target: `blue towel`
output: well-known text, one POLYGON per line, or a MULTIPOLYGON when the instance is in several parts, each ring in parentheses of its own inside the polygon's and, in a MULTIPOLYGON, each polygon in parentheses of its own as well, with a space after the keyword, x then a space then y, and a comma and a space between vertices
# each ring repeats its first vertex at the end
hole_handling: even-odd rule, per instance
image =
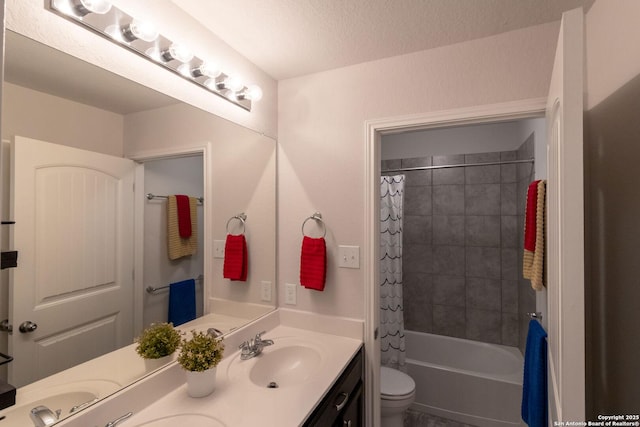
POLYGON ((548 415, 547 392, 547 334, 538 321, 532 319, 529 324, 525 353, 523 389, 521 412, 522 419, 526 422, 529 427, 546 427, 548 415))
POLYGON ((168 319, 168 323, 173 323, 174 326, 178 326, 196 318, 196 307, 195 284, 195 279, 189 279, 183 281, 170 284, 168 319))

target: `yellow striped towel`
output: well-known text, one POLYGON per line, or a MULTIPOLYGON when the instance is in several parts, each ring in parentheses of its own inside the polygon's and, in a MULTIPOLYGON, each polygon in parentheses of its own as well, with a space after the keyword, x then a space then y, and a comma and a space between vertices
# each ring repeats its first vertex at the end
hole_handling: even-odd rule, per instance
POLYGON ((170 259, 173 260, 192 255, 196 253, 198 244, 197 237, 197 199, 193 197, 189 197, 189 202, 192 231, 190 238, 181 238, 179 233, 177 207, 176 197, 173 195, 168 197, 167 208, 167 225, 168 247, 168 254, 170 259))

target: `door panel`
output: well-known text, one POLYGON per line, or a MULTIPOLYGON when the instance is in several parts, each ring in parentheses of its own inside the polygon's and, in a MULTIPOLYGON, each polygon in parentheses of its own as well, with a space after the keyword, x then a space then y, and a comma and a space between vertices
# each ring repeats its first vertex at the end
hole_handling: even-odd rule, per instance
POLYGON ((12 145, 12 177, 11 200, 12 218, 16 218, 11 246, 19 251, 19 264, 11 273, 10 297, 13 309, 9 316, 14 326, 9 349, 16 361, 10 365, 9 380, 16 386, 26 384, 130 343, 133 338, 133 191, 134 161, 20 137, 16 137, 12 145), (19 333, 18 326, 25 321, 35 322, 38 326, 33 332, 19 333))
POLYGON ((548 334, 549 390, 550 415, 552 421, 573 421, 585 419, 584 267, 584 222, 583 163, 583 13, 581 8, 563 14, 547 105, 548 152, 547 217, 548 252, 547 261, 547 315, 546 326, 548 334))

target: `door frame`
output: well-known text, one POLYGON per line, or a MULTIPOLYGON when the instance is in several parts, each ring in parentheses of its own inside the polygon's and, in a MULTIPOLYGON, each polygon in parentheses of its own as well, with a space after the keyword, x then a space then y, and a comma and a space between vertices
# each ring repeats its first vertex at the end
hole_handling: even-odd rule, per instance
POLYGON ((474 124, 483 124, 521 119, 545 117, 547 97, 440 111, 420 114, 369 120, 365 121, 365 178, 364 228, 363 259, 365 311, 364 318, 365 368, 365 415, 366 425, 378 427, 380 420, 379 376, 380 364, 380 345, 377 335, 379 311, 379 273, 378 269, 379 251, 379 185, 381 153, 381 136, 386 134, 474 124))
MULTIPOLYGON (((211 215, 213 195, 212 188, 213 154, 211 141, 195 145, 142 151, 129 154, 125 157, 138 162, 135 173, 134 205, 135 210, 134 229, 135 236, 134 241, 134 269, 135 273, 134 282, 134 307, 144 307, 144 293, 146 288, 144 278, 144 210, 146 199, 144 181, 144 171, 143 162, 148 161, 202 155, 203 161, 203 219, 204 225, 203 236, 204 259, 203 297, 204 304, 203 311, 206 315, 209 311, 209 292, 213 266, 213 239, 207 239, 213 233, 213 215, 211 215)), ((143 330, 143 310, 134 310, 134 330, 136 334, 143 330)))

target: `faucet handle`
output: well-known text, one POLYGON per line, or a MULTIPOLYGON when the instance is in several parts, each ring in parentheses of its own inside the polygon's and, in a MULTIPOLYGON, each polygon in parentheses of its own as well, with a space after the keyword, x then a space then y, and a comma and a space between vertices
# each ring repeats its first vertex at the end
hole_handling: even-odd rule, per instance
POLYGON ((256 333, 255 339, 257 340, 261 339, 261 336, 267 332, 265 331, 263 331, 261 332, 257 334, 256 333))

